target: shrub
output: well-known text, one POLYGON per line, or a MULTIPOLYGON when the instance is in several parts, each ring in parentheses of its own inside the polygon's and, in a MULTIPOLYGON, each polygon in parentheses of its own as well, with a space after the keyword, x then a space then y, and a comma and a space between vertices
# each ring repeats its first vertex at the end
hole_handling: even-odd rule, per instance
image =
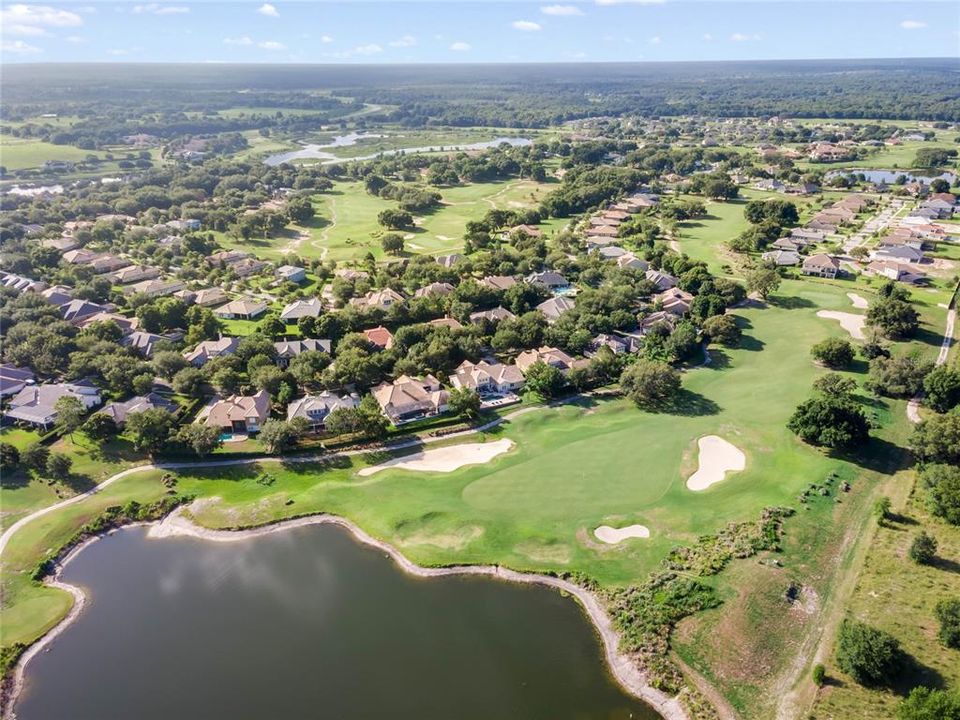
POLYGON ((862 685, 885 685, 896 676, 903 663, 903 654, 898 641, 887 633, 862 623, 850 620, 844 620, 841 625, 838 637, 836 659, 840 669, 862 685))
POLYGON ((824 684, 826 673, 825 668, 823 664, 819 663, 813 666, 812 677, 813 681, 818 687, 822 687, 824 684))
POLYGON ((891 397, 912 397, 924 387, 924 378, 932 368, 932 364, 904 356, 892 358, 880 357, 875 358, 870 361, 867 385, 868 389, 879 394, 891 397))
POLYGON ((960 649, 960 598, 955 599, 942 600, 936 605, 935 614, 940 624, 940 628, 938 632, 938 637, 943 645, 949 648, 960 649))
POLYGON ((914 430, 909 440, 909 446, 920 460, 927 462, 950 464, 956 465, 960 464, 960 415, 951 414, 947 415, 935 415, 920 422, 914 430))
POLYGON ((921 531, 914 539, 911 544, 908 554, 912 560, 919 564, 930 564, 935 557, 938 545, 936 539, 924 531, 921 531))
POLYGON ((925 394, 924 402, 938 413, 946 413, 960 403, 960 370, 954 370, 944 366, 939 366, 930 371, 923 380, 923 386, 925 394))
POLYGON ((798 407, 788 422, 787 427, 802 439, 810 444, 834 448, 849 446, 866 440, 869 435, 869 425, 863 411, 849 399, 842 397, 817 397, 807 400, 798 407))
POLYGON ((624 370, 620 379, 620 383, 626 395, 639 406, 647 408, 655 408, 664 406, 677 395, 681 386, 681 381, 679 372, 668 364, 663 362, 651 360, 638 360, 624 370))
POLYGON ((960 691, 931 690, 925 687, 915 687, 909 695, 897 708, 897 720, 960 720, 960 691))
POLYGON ((960 525, 960 468, 944 464, 933 464, 927 466, 921 474, 921 480, 927 489, 926 504, 931 513, 946 520, 949 524, 960 525))

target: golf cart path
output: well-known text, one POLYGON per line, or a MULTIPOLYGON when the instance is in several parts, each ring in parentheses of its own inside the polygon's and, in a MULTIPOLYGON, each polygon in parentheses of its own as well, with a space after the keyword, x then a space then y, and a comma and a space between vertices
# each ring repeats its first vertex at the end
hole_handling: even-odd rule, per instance
MULTIPOLYGON (((956 309, 950 309, 948 312, 945 330, 941 346, 936 361, 936 366, 940 366, 946 363, 952 343, 956 318, 956 309)), ((919 393, 909 400, 906 409, 907 417, 911 423, 916 424, 920 422, 921 418, 919 409, 923 393, 919 393)))

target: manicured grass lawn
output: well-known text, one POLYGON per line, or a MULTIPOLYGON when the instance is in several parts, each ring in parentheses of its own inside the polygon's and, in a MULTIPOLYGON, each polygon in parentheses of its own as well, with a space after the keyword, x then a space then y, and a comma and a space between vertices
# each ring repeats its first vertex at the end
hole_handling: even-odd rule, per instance
POLYGON ((0 441, 10 444, 22 451, 27 447, 38 441, 41 435, 38 431, 25 429, 16 427, 5 427, 0 430, 0 441))
POLYGON ((40 167, 47 161, 57 160, 73 162, 82 161, 91 155, 103 157, 103 152, 85 150, 69 145, 59 145, 37 140, 25 139, 9 136, 0 136, 0 163, 10 171, 28 168, 40 167))
MULTIPOLYGON (((379 240, 386 231, 377 223, 377 216, 382 210, 396 208, 396 203, 367 193, 361 182, 338 182, 330 193, 314 196, 317 217, 306 228, 295 228, 293 234, 276 238, 244 241, 224 235, 217 238, 226 247, 246 249, 265 259, 280 259, 288 249, 305 258, 323 257, 334 260, 360 260, 370 251, 378 260, 385 258, 379 240), (302 240, 295 240, 295 231, 305 230, 310 236, 302 240)), ((410 254, 442 254, 461 250, 463 246, 462 236, 467 222, 479 218, 491 208, 511 209, 536 207, 555 183, 540 183, 530 180, 512 180, 502 182, 473 184, 439 189, 444 204, 433 211, 416 216, 416 229, 403 233, 406 238, 406 252, 410 254)), ((565 226, 566 220, 548 224, 549 229, 565 226)))

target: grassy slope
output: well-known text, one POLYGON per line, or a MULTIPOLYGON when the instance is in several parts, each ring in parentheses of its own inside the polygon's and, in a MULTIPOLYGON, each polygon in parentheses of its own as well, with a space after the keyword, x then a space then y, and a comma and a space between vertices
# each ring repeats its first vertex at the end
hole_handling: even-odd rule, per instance
POLYGON ((85 150, 71 145, 59 145, 37 140, 23 139, 10 136, 0 136, 0 163, 10 171, 28 168, 41 167, 45 161, 57 160, 75 162, 84 160, 91 155, 103 157, 103 152, 85 150))

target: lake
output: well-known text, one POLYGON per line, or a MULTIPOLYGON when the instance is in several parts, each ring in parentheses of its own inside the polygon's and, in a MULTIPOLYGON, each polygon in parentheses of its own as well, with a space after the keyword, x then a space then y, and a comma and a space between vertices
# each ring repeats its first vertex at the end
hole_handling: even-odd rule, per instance
POLYGON ((322 164, 351 161, 361 161, 403 153, 435 152, 440 150, 455 151, 480 150, 496 147, 503 143, 513 146, 524 146, 532 144, 532 140, 525 138, 498 138, 488 141, 459 145, 429 146, 393 149, 351 158, 339 158, 327 149, 353 145, 366 138, 382 138, 384 135, 350 133, 350 134, 336 137, 328 144, 306 144, 302 149, 275 154, 267 157, 264 161, 267 165, 274 166, 295 160, 312 159, 320 160, 322 164))
POLYGON ((937 175, 918 174, 903 170, 872 170, 851 169, 847 170, 833 170, 825 174, 827 178, 840 176, 863 175, 868 182, 877 183, 894 184, 899 176, 907 176, 907 182, 922 182, 929 185, 934 179, 942 178, 949 181, 951 185, 956 183, 957 177, 952 173, 947 172, 937 175))
POLYGON ((405 574, 379 550, 358 544, 344 528, 324 525, 302 527, 231 543, 215 543, 193 538, 147 539, 145 527, 128 528, 90 545, 66 566, 62 580, 86 588, 90 600, 78 620, 27 665, 25 689, 15 705, 18 720, 154 719, 373 718, 429 720, 506 718, 656 720, 657 712, 621 691, 605 668, 599 639, 575 601, 547 588, 511 584, 480 577, 415 578, 405 574))

